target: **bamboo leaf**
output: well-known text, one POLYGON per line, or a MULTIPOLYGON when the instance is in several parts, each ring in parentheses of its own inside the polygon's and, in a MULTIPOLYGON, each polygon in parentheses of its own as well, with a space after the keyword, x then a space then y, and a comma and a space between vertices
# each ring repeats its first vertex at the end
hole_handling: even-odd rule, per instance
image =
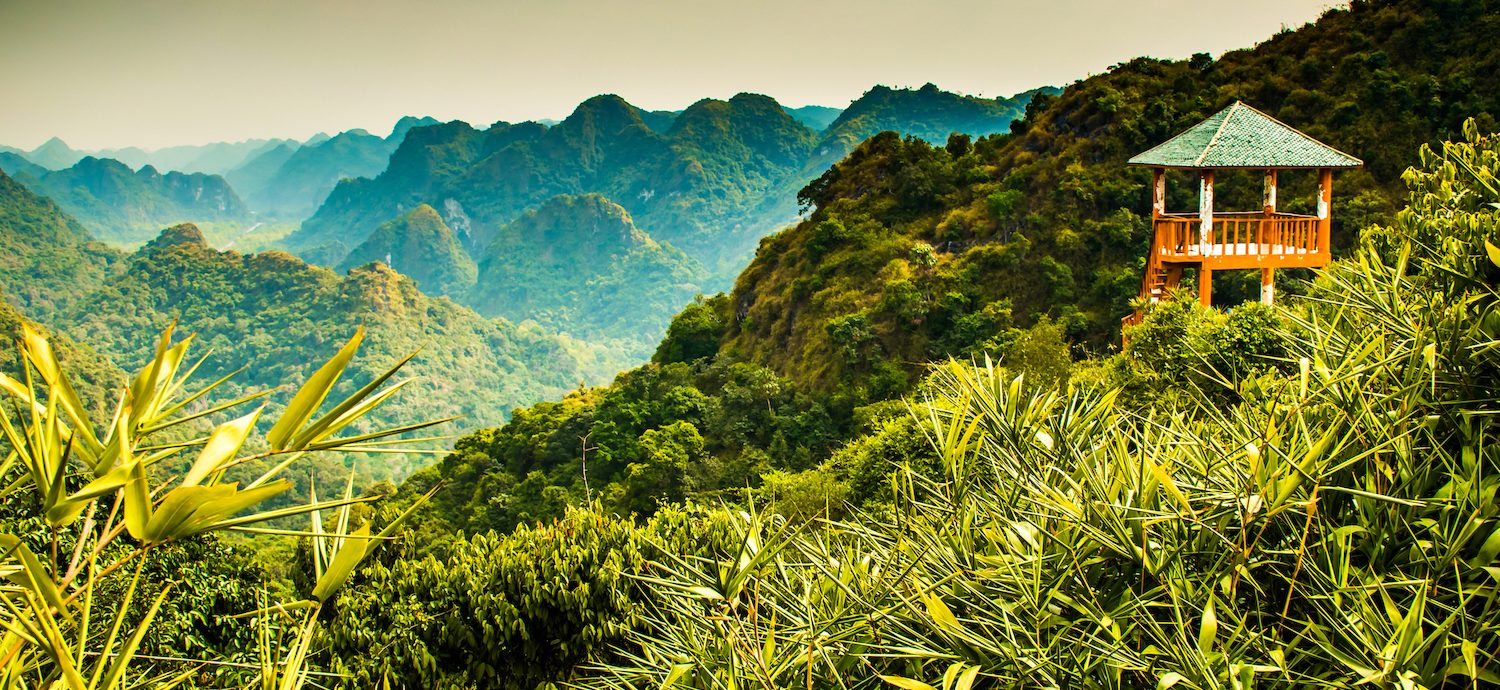
POLYGON ((339 351, 307 380, 293 397, 280 417, 266 437, 274 451, 286 449, 294 435, 307 421, 327 396, 358 348, 364 333, 361 326, 339 351))
POLYGON ((936 690, 936 688, 923 682, 912 679, 899 676, 878 675, 880 679, 905 690, 936 690))
POLYGON ((1205 609, 1201 619, 1198 641, 1198 649, 1200 653, 1206 655, 1211 652, 1217 635, 1218 623, 1214 608, 1214 602, 1211 600, 1205 609))
MULTIPOLYGON (((350 412, 407 364, 419 352, 415 351, 404 357, 383 373, 349 396, 316 422, 311 425, 294 439, 294 445, 304 445, 312 439, 327 437, 338 430, 330 426, 350 412)), ((398 389, 407 383, 402 381, 391 388, 398 389)), ((351 420, 359 417, 355 415, 351 420)))
POLYGON ((319 601, 324 601, 343 586, 354 570, 369 552, 369 547, 378 542, 369 539, 370 527, 367 523, 345 538, 345 544, 334 555, 315 585, 312 594, 313 598, 319 601))
POLYGON ((0 548, 8 552, 15 553, 20 562, 24 579, 14 575, 9 578, 15 583, 32 591, 67 620, 71 622, 73 617, 55 583, 53 575, 47 571, 40 560, 17 537, 7 534, 0 534, 0 548))
POLYGON ((978 665, 970 667, 959 676, 955 690, 971 690, 978 675, 981 669, 978 665))
POLYGON ((182 486, 196 486, 213 474, 225 463, 232 459, 242 447, 264 408, 261 407, 246 415, 220 425, 213 432, 182 481, 182 486))
POLYGON ((147 526, 151 519, 153 510, 149 488, 142 465, 138 462, 129 464, 130 477, 124 491, 124 517, 128 532, 139 541, 146 541, 147 526))

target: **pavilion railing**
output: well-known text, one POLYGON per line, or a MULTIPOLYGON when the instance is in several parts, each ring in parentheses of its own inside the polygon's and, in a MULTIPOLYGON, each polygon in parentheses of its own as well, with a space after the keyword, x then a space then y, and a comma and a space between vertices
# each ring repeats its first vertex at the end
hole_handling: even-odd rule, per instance
POLYGON ((1320 247, 1319 219, 1314 216, 1280 213, 1269 216, 1253 213, 1215 213, 1207 244, 1203 242, 1200 218, 1195 214, 1168 214, 1156 218, 1153 252, 1166 261, 1197 261, 1205 257, 1257 256, 1317 253, 1320 247))

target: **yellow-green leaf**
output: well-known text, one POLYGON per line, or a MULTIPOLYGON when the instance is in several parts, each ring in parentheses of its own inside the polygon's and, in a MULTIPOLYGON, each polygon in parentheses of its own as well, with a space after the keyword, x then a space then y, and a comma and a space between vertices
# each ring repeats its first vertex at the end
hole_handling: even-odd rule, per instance
POLYGON ((929 614, 938 624, 940 628, 955 632, 962 631, 963 627, 946 603, 939 597, 931 593, 923 593, 921 596, 929 614))
POLYGON ((141 541, 146 541, 147 526, 151 519, 153 508, 149 489, 143 468, 138 461, 129 464, 129 481, 125 484, 124 503, 124 515, 126 527, 131 536, 141 541))
POLYGON ((39 559, 17 537, 7 534, 0 534, 0 549, 9 552, 13 551, 21 562, 23 579, 19 575, 11 577, 12 581, 35 592, 50 606, 56 610, 66 619, 71 622, 73 618, 56 586, 53 576, 46 570, 39 559))
POLYGON ((370 527, 367 522, 354 532, 346 536, 342 547, 333 556, 314 588, 311 596, 320 601, 324 601, 343 586, 354 570, 377 542, 370 537, 370 527))
POLYGON ((215 429, 182 481, 182 486, 196 486, 206 479, 225 463, 232 459, 244 444, 264 407, 255 410, 249 414, 222 424, 215 429))
POLYGON ((1211 651, 1217 633, 1218 625, 1213 602, 1210 601, 1202 616, 1198 640, 1198 648, 1201 653, 1206 654, 1211 651))
POLYGON ((309 378, 297 392, 267 436, 273 450, 284 450, 294 435, 307 421, 326 397, 353 356, 363 338, 363 329, 361 326, 344 346, 309 378))
POLYGON ((889 683, 905 690, 936 690, 934 687, 923 682, 912 679, 899 676, 895 676, 879 675, 881 679, 889 683))

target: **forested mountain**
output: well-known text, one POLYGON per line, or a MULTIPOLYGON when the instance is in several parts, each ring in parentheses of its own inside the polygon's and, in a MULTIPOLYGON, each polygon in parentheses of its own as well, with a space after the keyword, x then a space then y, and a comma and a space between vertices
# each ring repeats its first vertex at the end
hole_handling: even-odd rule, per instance
POLYGON ((669 245, 659 243, 635 226, 629 213, 601 195, 555 196, 506 225, 489 245, 479 264, 478 282, 465 301, 483 314, 500 316, 515 321, 532 319, 551 329, 582 337, 622 339, 638 343, 644 348, 665 329, 671 316, 700 292, 706 271, 695 261, 669 245))
POLYGON ((0 171, 0 291, 6 300, 26 310, 44 314, 68 307, 98 287, 122 263, 123 255, 118 251, 96 242, 82 226, 50 200, 38 195, 0 171))
POLYGON ((384 170, 392 153, 413 127, 437 124, 432 118, 403 117, 389 136, 380 137, 361 130, 349 130, 323 140, 302 145, 284 145, 269 149, 249 159, 226 175, 252 209, 281 218, 299 220, 308 217, 324 200, 339 181, 347 178, 372 177, 384 170))
POLYGON ((71 167, 35 175, 25 172, 16 173, 18 181, 51 199, 85 226, 95 238, 117 245, 136 245, 150 238, 164 226, 185 221, 202 222, 213 221, 246 222, 251 213, 222 177, 198 173, 160 172, 149 166, 136 171, 118 161, 85 156, 71 167))
MULTIPOLYGON (((1254 48, 1176 62, 1141 58, 1034 101, 1010 132, 973 141, 960 135, 939 146, 885 132, 863 143, 799 195, 814 210, 808 220, 766 239, 731 293, 689 306, 675 318, 652 364, 621 375, 614 385, 519 413, 512 425, 465 439, 452 456, 414 481, 417 489, 443 476, 464 478, 451 488, 458 501, 437 509, 443 522, 504 527, 528 515, 558 515, 559 503, 541 500, 543 486, 559 482, 574 500, 583 494, 576 449, 566 444, 597 429, 589 460, 594 484, 625 509, 639 509, 641 494, 696 495, 747 481, 774 483, 814 463, 857 432, 872 433, 833 461, 859 493, 880 482, 861 474, 894 458, 923 458, 924 442, 897 430, 910 421, 881 402, 907 393, 934 360, 991 356, 1039 381, 1059 382, 1074 356, 1110 351, 1119 341, 1119 324, 1138 288, 1148 236, 1150 172, 1126 167, 1124 162, 1240 98, 1367 162, 1365 168, 1336 176, 1334 187, 1335 250, 1349 245, 1358 229, 1395 215, 1405 170, 1422 144, 1458 137, 1465 116, 1474 116, 1480 132, 1500 129, 1500 48, 1483 38, 1500 26, 1494 4, 1406 0, 1331 11, 1315 24, 1276 36, 1254 48), (509 512, 483 509, 477 502, 494 491, 516 497, 509 512), (720 414, 757 406, 758 419, 727 424, 720 414)), ((1261 181, 1229 175, 1217 189, 1222 208, 1258 206, 1261 181)), ((1314 180, 1287 172, 1282 207, 1310 212, 1314 180)), ((1229 303, 1252 296, 1257 275, 1216 275, 1215 296, 1229 303)), ((1169 184, 1169 209, 1194 205, 1196 189, 1177 178, 1169 184)), ((1298 292, 1296 271, 1278 271, 1279 295, 1298 292)))
MULTIPOLYGON (((0 173, 0 288, 46 325, 90 409, 111 410, 108 384, 152 359, 153 336, 171 321, 213 352, 194 379, 238 373, 224 393, 301 381, 360 325, 369 333, 346 375, 301 399, 322 411, 410 351, 417 382, 350 431, 465 414, 453 451, 400 484, 358 485, 415 468, 367 451, 304 457, 298 445, 318 433, 298 418, 225 453, 235 422, 148 470, 144 457, 177 447, 144 424, 120 423, 101 463, 64 388, 39 396, 8 380, 1 388, 26 439, 6 424, 3 611, 13 653, 0 655, 0 675, 31 687, 76 677, 181 678, 196 686, 249 687, 311 679, 338 688, 776 689, 1490 687, 1500 675, 1500 533, 1494 528, 1500 425, 1500 14, 1500 0, 1357 0, 1249 49, 1183 60, 1135 59, 1055 92, 989 102, 923 90, 874 89, 819 133, 765 96, 701 101, 679 113, 651 113, 602 95, 558 123, 412 126, 378 176, 340 181, 292 242, 301 253, 347 271, 343 276, 285 252, 215 251, 191 223, 170 227, 128 257, 98 246, 64 210, 0 173), (1150 306, 1117 350, 1149 245, 1149 174, 1125 161, 1240 100, 1366 161, 1334 178, 1334 260, 1320 271, 1279 270, 1276 306, 1256 302, 1253 272, 1215 276, 1219 311, 1182 293, 1150 306), (250 561, 218 539, 281 487, 220 484, 221 468, 242 471, 284 458, 327 499, 348 462, 358 506, 311 514, 312 531, 265 530, 250 561), (778 216, 796 223, 764 238, 728 292, 694 298, 670 320, 650 362, 591 387, 601 344, 650 331, 778 216), (125 630, 148 631, 119 646, 89 625, 125 630), (951 135, 939 119, 990 133, 951 135)), ((1226 172, 1217 182, 1217 209, 1259 208, 1259 175, 1226 172)), ((1311 211, 1315 176, 1293 169, 1280 180, 1282 210, 1311 211)), ((0 353, 0 365, 55 381, 55 364, 31 350, 32 368, 0 353)), ((1196 185, 1172 175, 1167 209, 1192 208, 1196 185)), ((0 335, 15 336, 22 313, 0 302, 0 335)), ((285 386, 269 397, 268 418, 295 407, 285 386)), ((148 376, 113 400, 152 400, 148 376)), ((310 143, 266 164, 279 170, 310 143)))
POLYGON ((740 96, 727 102, 703 101, 673 119, 667 133, 656 132, 646 121, 647 114, 615 96, 599 96, 582 103, 567 119, 550 129, 530 122, 517 125, 498 123, 481 132, 461 122, 414 130, 380 177, 343 183, 289 243, 319 260, 334 260, 381 222, 418 202, 433 205, 464 238, 472 253, 481 253, 498 229, 541 201, 559 194, 600 193, 625 207, 645 231, 702 259, 715 259, 717 243, 733 243, 742 230, 710 231, 713 222, 742 222, 784 176, 767 176, 767 169, 790 168, 784 155, 810 146, 812 135, 765 97, 740 96), (731 153, 749 159, 723 160, 714 157, 731 153))
MULTIPOLYGON (((804 183, 819 135, 770 98, 743 93, 726 101, 704 99, 680 113, 648 113, 615 96, 598 96, 581 104, 570 117, 550 128, 534 123, 499 123, 481 132, 461 122, 426 129, 392 156, 388 170, 372 180, 352 180, 342 184, 293 238, 290 246, 315 261, 335 263, 377 225, 420 202, 434 206, 474 253, 481 252, 497 229, 527 209, 557 194, 599 193, 624 207, 650 236, 684 250, 723 279, 740 267, 760 237, 797 216, 792 194, 804 183)), ((881 123, 901 130, 918 125, 923 133, 960 131, 971 126, 986 132, 1005 127, 1020 108, 936 91, 935 87, 907 99, 888 89, 876 89, 849 109, 876 113, 835 129, 832 143, 863 127, 881 123)))
POLYGON ((929 82, 919 89, 896 89, 877 85, 847 107, 822 131, 815 155, 809 163, 810 176, 814 177, 836 161, 842 158, 860 142, 882 131, 891 131, 920 138, 937 145, 945 142, 950 134, 957 132, 976 137, 1008 132, 1012 121, 1020 118, 1033 98, 1038 95, 1054 95, 1060 91, 1055 87, 1042 87, 1007 98, 985 99, 943 91, 929 82))
POLYGON ((813 105, 794 108, 786 108, 787 112, 795 119, 814 131, 821 132, 828 128, 842 113, 842 109, 825 106, 813 105))
POLYGON ((413 281, 379 264, 355 269, 344 275, 307 264, 281 251, 249 255, 208 248, 196 226, 179 225, 166 230, 130 257, 125 271, 72 307, 59 312, 47 322, 113 359, 120 367, 133 370, 151 355, 155 344, 149 336, 175 320, 179 332, 194 333, 201 346, 215 351, 199 375, 212 381, 244 365, 246 371, 234 379, 232 389, 274 386, 307 376, 310 364, 324 360, 336 343, 327 339, 329 333, 350 334, 362 324, 367 332, 355 379, 376 375, 399 357, 421 349, 408 372, 419 377, 412 390, 377 421, 388 424, 458 415, 460 429, 498 423, 517 405, 560 395, 588 376, 569 343, 532 328, 484 318, 447 300, 423 295, 413 281))
POLYGON ((366 240, 349 254, 340 270, 347 270, 378 261, 415 280, 422 291, 432 295, 464 295, 475 286, 476 266, 453 232, 432 207, 423 204, 403 215, 381 225, 366 240))
MULTIPOLYGON (((735 285, 723 349, 810 386, 830 391, 866 385, 879 371, 904 379, 921 361, 1003 347, 1006 329, 1050 317, 1084 348, 1098 352, 1117 343, 1119 322, 1139 286, 1142 253, 1149 239, 1149 171, 1127 167, 1124 162, 1239 99, 1365 160, 1365 168, 1335 176, 1334 245, 1348 245, 1357 229, 1394 212, 1401 190, 1400 176, 1421 144, 1456 137, 1464 117, 1475 117, 1482 131, 1493 130, 1500 107, 1500 52, 1483 29, 1500 25, 1491 3, 1392 2, 1335 10, 1302 30, 1282 32, 1252 49, 1177 62, 1140 58, 1073 85, 1058 97, 1038 97, 1011 134, 935 147, 885 134, 870 140, 801 194, 817 211, 801 224, 768 240, 735 285)), ((1216 189, 1216 204, 1227 209, 1259 208, 1260 180, 1228 175, 1216 189)), ((1313 175, 1284 174, 1282 204, 1288 210, 1312 212, 1313 175)), ((1256 294, 1252 272, 1217 273, 1215 294, 1230 302, 1256 294)), ((1196 186, 1176 176, 1169 179, 1168 209, 1187 209, 1196 204, 1196 186)), ((1294 288, 1295 271, 1277 273, 1294 288)))

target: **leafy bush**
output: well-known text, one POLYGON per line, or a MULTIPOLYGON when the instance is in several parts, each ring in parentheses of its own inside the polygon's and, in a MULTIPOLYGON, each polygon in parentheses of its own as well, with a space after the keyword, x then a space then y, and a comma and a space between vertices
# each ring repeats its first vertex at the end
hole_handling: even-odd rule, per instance
POLYGON ((631 522, 605 518, 594 512, 572 509, 559 521, 540 527, 522 526, 509 535, 481 534, 453 543, 444 559, 399 560, 389 566, 377 564, 365 569, 361 584, 342 593, 324 635, 331 666, 347 674, 352 687, 379 687, 382 682, 408 688, 511 688, 526 690, 567 679, 576 667, 619 641, 636 620, 639 608, 629 576, 642 568, 641 539, 631 522))

